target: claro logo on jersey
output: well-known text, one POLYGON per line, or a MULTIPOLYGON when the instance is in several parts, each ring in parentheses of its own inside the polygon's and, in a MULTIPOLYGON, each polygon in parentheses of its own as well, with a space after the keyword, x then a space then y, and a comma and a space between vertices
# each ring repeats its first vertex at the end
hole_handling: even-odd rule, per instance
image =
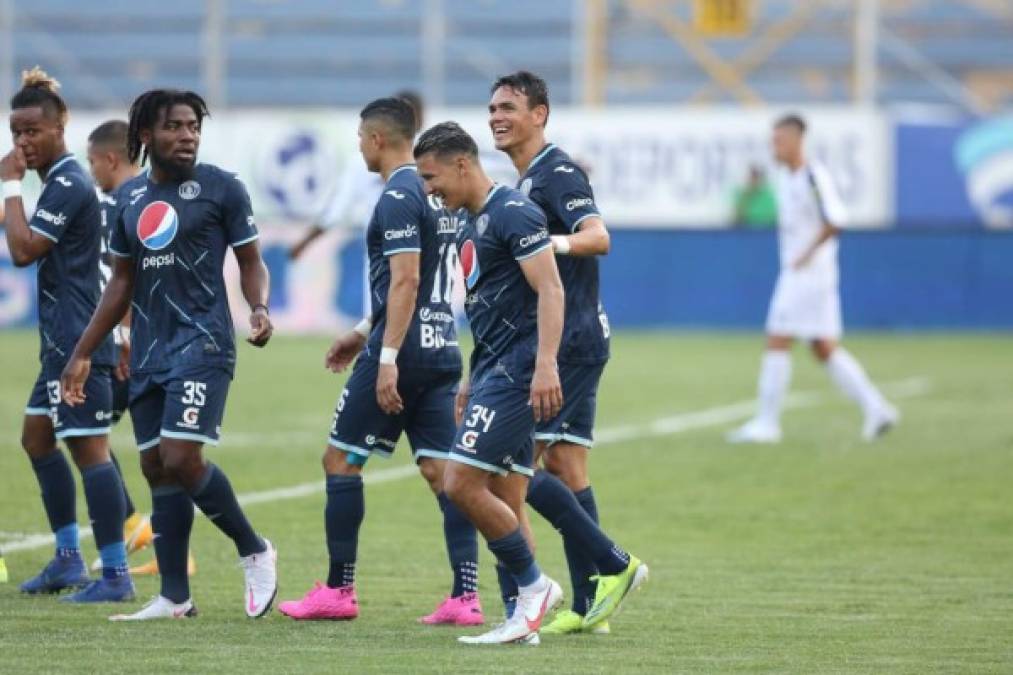
POLYGON ((165 201, 156 201, 147 205, 142 211, 137 223, 137 236, 140 242, 149 250, 161 250, 168 246, 174 239, 179 228, 179 220, 175 209, 165 201))
POLYGON ((480 269, 476 246, 473 241, 469 239, 464 242, 460 248, 460 260, 467 287, 470 291, 476 284, 480 275, 480 269))
POLYGON ((575 209, 593 204, 593 199, 589 198, 578 198, 570 200, 566 203, 565 207, 567 211, 572 211, 575 209))
POLYGON ((534 234, 525 236, 520 239, 518 243, 523 248, 527 248, 544 240, 548 237, 548 230, 542 230, 534 234))
POLYGON ((387 241, 392 240, 409 238, 417 234, 418 230, 417 226, 409 224, 404 229, 398 230, 389 230, 384 232, 384 236, 387 241))

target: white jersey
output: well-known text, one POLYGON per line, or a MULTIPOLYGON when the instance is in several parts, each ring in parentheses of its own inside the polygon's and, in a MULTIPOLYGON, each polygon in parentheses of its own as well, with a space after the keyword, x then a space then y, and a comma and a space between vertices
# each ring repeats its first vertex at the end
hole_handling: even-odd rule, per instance
POLYGON ((781 268, 768 313, 766 328, 768 334, 806 339, 837 339, 843 333, 838 288, 837 242, 835 237, 823 243, 806 266, 799 270, 794 270, 794 265, 820 235, 825 222, 843 228, 846 215, 843 205, 828 173, 821 164, 807 163, 797 170, 783 169, 779 171, 776 180, 779 246, 781 268))
POLYGON ((355 228, 360 227, 365 231, 384 186, 384 181, 378 173, 369 172, 360 154, 355 152, 355 157, 349 158, 336 189, 322 213, 317 224, 325 229, 346 228, 355 228))
MULTIPOLYGON (((782 270, 790 269, 819 236, 826 221, 839 228, 846 226, 846 211, 830 175, 822 164, 815 162, 807 162, 796 171, 784 167, 778 171, 775 184, 777 202, 780 263, 782 270)), ((818 248, 807 268, 814 275, 824 275, 828 279, 837 279, 837 238, 832 238, 818 248)))

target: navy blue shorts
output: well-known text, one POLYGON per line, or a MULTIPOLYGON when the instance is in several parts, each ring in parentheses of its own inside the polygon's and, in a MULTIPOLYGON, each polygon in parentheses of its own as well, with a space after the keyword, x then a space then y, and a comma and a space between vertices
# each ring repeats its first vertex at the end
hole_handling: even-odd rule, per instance
POLYGON ((598 387, 605 364, 575 364, 559 363, 559 370, 564 402, 560 412, 554 419, 537 423, 535 440, 545 442, 549 445, 560 441, 564 441, 591 448, 593 444, 593 432, 595 419, 598 387))
POLYGON ((130 380, 118 380, 114 375, 112 378, 112 414, 111 421, 114 426, 118 423, 127 409, 129 402, 129 390, 130 380))
POLYGON ((493 377, 486 380, 477 389, 472 390, 465 410, 463 422, 456 435, 449 459, 504 476, 511 471, 531 476, 533 457, 533 436, 535 425, 533 410, 529 404, 531 391, 527 388, 517 388, 504 377, 493 377))
POLYGON ((230 371, 220 367, 190 363, 166 371, 132 374, 130 382, 130 412, 137 446, 142 451, 157 446, 161 437, 196 441, 213 445, 218 444, 228 391, 232 378, 230 371))
POLYGON ((103 366, 93 366, 83 388, 87 400, 80 405, 72 407, 63 402, 60 381, 64 364, 44 364, 34 385, 25 410, 26 415, 49 416, 52 420, 55 437, 59 439, 84 436, 107 435, 110 430, 112 400, 111 369, 103 366))
POLYGON ((402 433, 406 433, 416 462, 425 457, 446 459, 455 433, 453 406, 460 379, 460 370, 446 370, 399 368, 398 391, 404 406, 401 414, 389 415, 380 409, 376 395, 376 381, 379 365, 376 359, 359 358, 337 402, 329 438, 330 445, 349 454, 353 463, 364 464, 370 455, 391 456, 402 433))

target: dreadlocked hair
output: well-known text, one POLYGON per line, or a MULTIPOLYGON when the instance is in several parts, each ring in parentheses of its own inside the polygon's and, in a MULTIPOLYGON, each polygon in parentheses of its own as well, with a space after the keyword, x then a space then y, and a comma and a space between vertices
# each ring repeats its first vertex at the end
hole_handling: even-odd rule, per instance
POLYGON ((22 80, 21 89, 10 99, 10 106, 11 110, 35 107, 40 107, 45 115, 58 118, 62 125, 66 125, 68 116, 68 108, 65 101, 57 92, 61 84, 37 65, 31 69, 22 72, 22 80))
POLYGON ((128 158, 130 162, 144 164, 148 157, 148 148, 141 142, 141 130, 153 130, 160 114, 180 104, 189 106, 194 112, 200 125, 210 114, 206 103, 202 97, 194 92, 172 89, 155 89, 146 92, 137 97, 130 107, 127 140, 128 158))

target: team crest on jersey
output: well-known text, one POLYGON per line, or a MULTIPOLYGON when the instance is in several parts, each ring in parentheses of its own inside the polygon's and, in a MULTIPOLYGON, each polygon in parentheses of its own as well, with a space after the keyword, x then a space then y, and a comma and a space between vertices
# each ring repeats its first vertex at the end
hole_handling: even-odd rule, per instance
POLYGON ((483 214, 478 217, 475 226, 476 230, 479 237, 483 236, 485 232, 488 227, 489 222, 489 218, 488 214, 483 214))
POLYGON ((181 198, 187 200, 192 200, 199 196, 201 190, 201 186, 197 181, 189 180, 180 185, 178 193, 181 198))
POLYGON ((160 250, 169 245, 174 239, 179 228, 179 220, 175 209, 165 201, 156 201, 147 205, 142 211, 137 223, 137 236, 141 243, 150 250, 160 250))
POLYGON ((520 185, 519 189, 525 196, 529 195, 533 185, 533 182, 531 178, 525 178, 520 185))
POLYGON ((476 247, 473 241, 469 239, 465 241, 460 250, 460 260, 467 288, 470 290, 476 285, 480 275, 480 266, 476 247))

